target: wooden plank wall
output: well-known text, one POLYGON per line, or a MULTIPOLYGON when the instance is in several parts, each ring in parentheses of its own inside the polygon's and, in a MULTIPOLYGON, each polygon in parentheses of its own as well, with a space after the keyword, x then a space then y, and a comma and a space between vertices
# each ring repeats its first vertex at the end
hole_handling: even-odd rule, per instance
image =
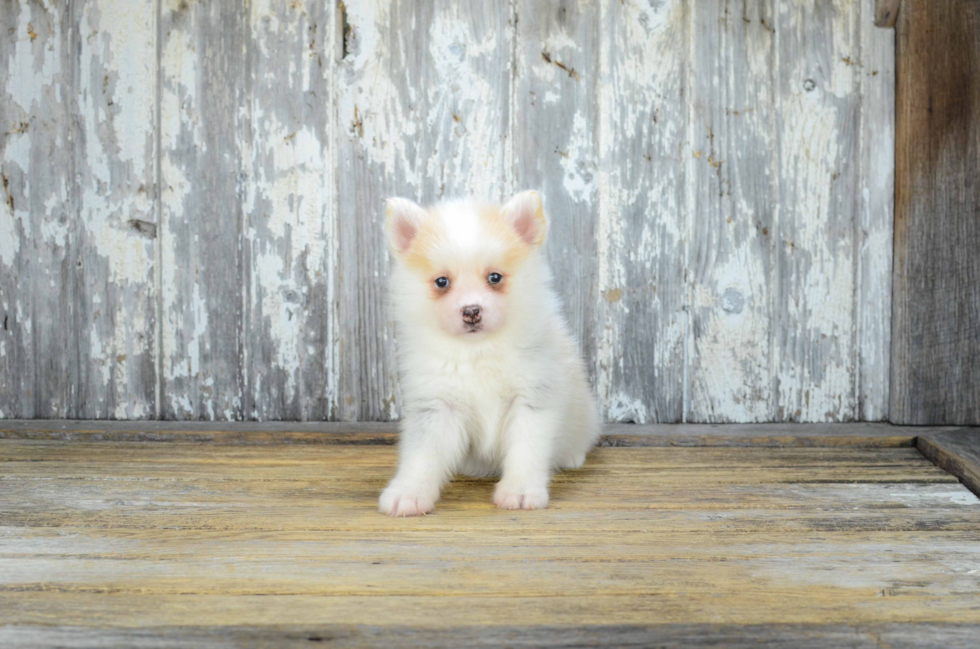
POLYGON ((980 3, 972 0, 904 0, 898 15, 897 138, 896 165, 898 182, 895 213, 893 357, 891 402, 891 420, 905 424, 980 424, 980 165, 980 3))
POLYGON ((582 342, 604 415, 611 421, 674 422, 882 420, 889 404, 893 165, 893 31, 874 28, 874 1, 588 0, 483 3, 401 0, 243 0, 205 3, 182 0, 6 1, 0 8, 0 162, 4 191, 0 219, 0 417, 386 420, 401 412, 393 355, 397 342, 384 299, 388 256, 381 233, 382 199, 395 194, 426 202, 464 193, 499 201, 526 186, 542 189, 554 224, 547 251, 574 331, 582 342))

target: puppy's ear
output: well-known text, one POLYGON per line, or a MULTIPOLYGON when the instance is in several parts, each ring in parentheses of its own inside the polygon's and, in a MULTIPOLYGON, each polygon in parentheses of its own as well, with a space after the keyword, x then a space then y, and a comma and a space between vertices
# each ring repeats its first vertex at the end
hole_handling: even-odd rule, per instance
POLYGON ((516 194, 502 209, 502 214, 514 228, 517 233, 526 244, 535 248, 540 247, 546 237, 548 230, 548 220, 544 213, 542 201, 538 192, 531 190, 516 194))
POLYGON ((386 210, 385 231, 388 244, 392 251, 399 255, 404 254, 410 247, 425 216, 425 211, 413 201, 402 198, 390 198, 385 201, 386 210))

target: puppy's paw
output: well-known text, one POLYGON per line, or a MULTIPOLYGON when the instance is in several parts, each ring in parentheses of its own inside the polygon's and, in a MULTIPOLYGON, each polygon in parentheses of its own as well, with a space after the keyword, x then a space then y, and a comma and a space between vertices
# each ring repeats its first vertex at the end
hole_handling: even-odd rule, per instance
POLYGON ((493 501, 498 508, 511 510, 522 509, 528 510, 546 508, 549 501, 548 489, 541 487, 531 487, 527 485, 507 485, 501 482, 496 485, 493 501))
POLYGON ((402 517, 422 515, 428 514, 434 510, 436 498, 417 489, 406 488, 400 485, 393 484, 384 490, 379 499, 379 512, 395 517, 402 517))

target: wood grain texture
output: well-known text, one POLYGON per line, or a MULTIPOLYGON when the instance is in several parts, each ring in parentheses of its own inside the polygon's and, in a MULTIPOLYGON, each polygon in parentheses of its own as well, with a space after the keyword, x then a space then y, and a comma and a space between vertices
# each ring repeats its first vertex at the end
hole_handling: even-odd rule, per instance
POLYGON ((890 395, 892 284, 890 269, 892 265, 895 181, 895 32, 875 28, 868 19, 869 3, 862 5, 860 26, 861 56, 857 73, 860 79, 861 98, 859 139, 861 148, 859 185, 860 195, 856 228, 856 269, 858 286, 856 296, 856 343, 854 361, 857 365, 856 384, 856 417, 865 421, 887 420, 890 395))
POLYGON ((683 420, 686 377, 685 339, 687 326, 684 246, 690 206, 687 194, 687 79, 689 39, 688 4, 679 0, 656 3, 607 1, 602 2, 600 15, 599 98, 599 194, 597 299, 595 382, 602 413, 607 420, 621 422, 677 422, 683 420))
POLYGON ((897 179, 893 289, 891 422, 910 424, 980 424, 980 298, 976 287, 980 284, 980 217, 980 40, 980 4, 966 0, 917 1, 904 1, 897 26, 897 118, 896 167, 897 179))
POLYGON ((899 11, 903 0, 875 0, 874 13, 874 26, 881 27, 894 28, 897 20, 899 11))
POLYGON ((519 0, 515 5, 516 36, 515 41, 512 130, 513 164, 513 192, 536 188, 545 198, 545 206, 550 222, 545 252, 554 275, 555 287, 564 304, 564 312, 586 358, 594 358, 596 307, 595 281, 597 263, 598 177, 598 89, 601 81, 597 65, 600 36, 599 3, 585 0, 542 3, 531 0, 519 0))
POLYGON ((0 131, 0 327, 0 417, 76 417, 78 366, 71 328, 74 310, 74 219, 72 204, 73 167, 71 119, 75 37, 68 5, 60 2, 3 2, 0 7, 0 131))
POLYGON ((151 648, 186 649, 249 646, 259 648, 309 647, 311 642, 327 642, 336 649, 359 648, 453 649, 462 646, 483 649, 493 647, 570 649, 584 647, 631 647, 654 646, 666 649, 721 646, 744 649, 766 646, 792 646, 801 649, 828 649, 844 646, 856 649, 878 649, 882 647, 930 649, 971 649, 980 630, 977 624, 893 623, 871 625, 777 624, 755 625, 730 624, 658 624, 574 626, 564 625, 424 628, 419 626, 333 625, 280 626, 274 629, 243 626, 227 626, 219 629, 183 626, 131 629, 96 629, 79 626, 21 626, 0 628, 0 640, 10 649, 63 646, 92 649, 139 646, 151 648))
POLYGON ((696 3, 691 4, 694 43, 690 73, 691 85, 691 207, 686 265, 690 290, 688 307, 690 312, 687 421, 772 421, 776 414, 772 354, 772 305, 774 186, 775 147, 772 75, 774 59, 773 8, 770 3, 696 3))
POLYGON ((161 5, 160 102, 160 177, 161 189, 160 266, 159 281, 162 336, 160 350, 161 418, 241 420, 245 412, 244 330, 248 329, 244 295, 247 274, 242 193, 243 139, 248 132, 244 90, 247 16, 242 2, 191 3, 181 0, 167 0, 161 5))
POLYGON ((398 417, 397 375, 394 353, 397 333, 386 306, 388 255, 382 232, 384 198, 402 196, 424 203, 466 195, 497 201, 504 200, 503 183, 507 170, 512 39, 510 6, 504 3, 417 2, 400 0, 391 3, 370 1, 346 3, 342 20, 344 43, 337 77, 339 185, 339 311, 340 323, 339 411, 341 419, 392 419, 398 417))
POLYGON ((246 394, 245 415, 250 419, 277 420, 335 419, 337 415, 337 314, 335 306, 336 232, 336 186, 333 139, 334 3, 327 0, 267 0, 251 2, 246 50, 245 92, 250 120, 243 153, 248 174, 245 195, 248 330, 244 333, 246 394))
POLYGON ((892 166, 892 34, 872 27, 875 0, 828 3, 624 0, 486 3, 394 0, 259 0, 204 4, 170 0, 77 0, 64 12, 56 4, 9 0, 0 9, 8 39, 0 41, 4 192, 0 212, 0 417, 67 417, 238 420, 393 420, 400 414, 395 355, 397 336, 386 305, 388 257, 381 232, 382 199, 397 194, 425 203, 466 193, 497 201, 527 186, 541 190, 554 225, 547 251, 570 322, 582 345, 604 418, 618 423, 883 420, 890 396, 892 166))
POLYGON ((143 419, 156 416, 156 241, 158 234, 156 207, 156 134, 157 46, 156 1, 134 0, 122 6, 111 0, 90 0, 72 3, 71 29, 77 36, 72 57, 74 62, 73 171, 75 177, 72 222, 72 327, 78 371, 74 384, 74 416, 81 418, 143 419))
MULTIPOLYGON (((396 444, 398 427, 394 423, 278 422, 178 422, 172 421, 140 422, 7 420, 0 424, 0 439, 83 441, 214 443, 252 445, 275 444, 396 444)), ((741 425, 671 424, 627 425, 610 423, 604 426, 600 446, 629 447, 748 447, 752 448, 789 447, 836 447, 877 448, 914 446, 917 435, 946 432, 957 428, 920 427, 913 429, 874 423, 853 424, 745 424, 741 425)))
POLYGON ((807 421, 844 421, 857 419, 855 349, 856 284, 854 255, 859 189, 857 170, 860 166, 859 3, 781 3, 773 24, 777 62, 774 85, 777 140, 778 196, 772 235, 774 239, 774 372, 777 400, 776 420, 807 421))
POLYGON ((24 643, 32 638, 50 642, 77 625, 83 639, 141 637, 148 642, 180 641, 191 627, 202 643, 219 626, 236 634, 289 642, 303 629, 335 630, 344 642, 402 628, 414 638, 461 627, 460 636, 508 637, 515 628, 557 624, 590 636, 596 625, 630 625, 640 632, 694 640, 695 633, 758 637, 764 625, 787 625, 785 632, 809 633, 799 624, 875 628, 898 623, 974 624, 980 593, 973 573, 980 500, 911 448, 845 449, 596 449, 582 469, 556 475, 549 509, 533 512, 500 512, 491 505, 492 480, 456 480, 432 516, 396 520, 377 514, 374 501, 396 463, 397 449, 386 447, 51 442, 3 440, 0 444, 0 640, 24 643))
POLYGON ((974 493, 980 496, 980 429, 962 429, 955 431, 947 431, 922 434, 917 437, 916 446, 924 455, 940 467, 960 479, 962 483, 974 493))

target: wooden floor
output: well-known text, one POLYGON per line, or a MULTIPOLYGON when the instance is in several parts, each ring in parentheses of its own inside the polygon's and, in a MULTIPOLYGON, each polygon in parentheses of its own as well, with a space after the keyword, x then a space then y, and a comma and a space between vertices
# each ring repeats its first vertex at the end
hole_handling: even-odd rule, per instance
POLYGON ((492 481, 459 479, 448 490, 434 515, 395 520, 376 513, 376 498, 393 470, 397 449, 385 444, 303 443, 254 431, 202 441, 179 432, 150 441, 92 441, 112 435, 10 434, 0 439, 0 646, 286 646, 321 641, 330 646, 481 646, 698 645, 749 646, 759 642, 800 646, 977 646, 980 641, 980 499, 910 446, 908 433, 875 436, 876 441, 849 445, 847 437, 805 447, 612 447, 595 449, 584 468, 556 476, 547 511, 501 512, 491 505, 492 481))

